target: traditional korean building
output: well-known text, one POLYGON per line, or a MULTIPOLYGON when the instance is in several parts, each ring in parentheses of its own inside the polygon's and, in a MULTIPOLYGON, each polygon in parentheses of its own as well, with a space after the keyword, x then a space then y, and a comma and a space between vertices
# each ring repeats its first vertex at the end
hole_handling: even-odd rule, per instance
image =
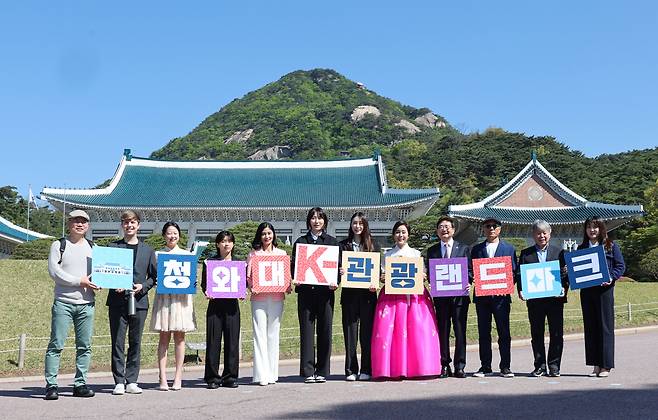
POLYGON ((468 243, 475 243, 484 237, 480 223, 491 216, 499 220, 504 224, 502 236, 528 238, 528 243, 533 243, 531 235, 531 226, 535 219, 545 219, 552 227, 552 242, 566 248, 582 241, 582 229, 584 221, 591 216, 599 216, 605 221, 609 232, 633 219, 644 214, 642 205, 616 205, 589 201, 568 188, 553 176, 533 155, 532 160, 509 182, 491 195, 476 203, 449 206, 448 214, 460 221, 456 238, 468 243))
POLYGON ((18 244, 37 239, 44 238, 49 238, 50 236, 46 235, 30 230, 24 228, 14 224, 8 220, 0 216, 0 259, 10 257, 14 249, 18 244))
POLYGON ((338 237, 346 237, 351 215, 357 211, 365 212, 373 235, 388 238, 393 224, 396 220, 414 218, 424 215, 439 197, 439 189, 392 189, 387 186, 384 163, 378 154, 371 158, 327 161, 167 161, 133 157, 127 148, 108 187, 83 189, 44 188, 40 196, 61 210, 83 209, 89 213, 92 223, 89 235, 93 238, 120 235, 120 212, 125 209, 133 209, 141 212, 142 220, 140 234, 144 236, 159 232, 166 221, 175 221, 187 232, 190 242, 196 240, 213 240, 217 232, 245 221, 272 222, 280 239, 292 241, 307 231, 305 223, 307 210, 318 205, 328 212, 330 220, 327 232, 338 237))

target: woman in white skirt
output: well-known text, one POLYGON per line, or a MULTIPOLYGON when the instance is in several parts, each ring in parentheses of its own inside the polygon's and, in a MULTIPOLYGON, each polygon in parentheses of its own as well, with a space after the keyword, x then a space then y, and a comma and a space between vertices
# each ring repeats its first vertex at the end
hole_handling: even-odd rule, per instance
MULTIPOLYGON (((253 371, 253 382, 263 386, 276 383, 278 379, 279 347, 280 321, 282 316, 285 293, 255 293, 252 289, 251 294, 251 305, 253 321, 254 360, 253 371)), ((252 259, 256 256, 283 256, 287 255, 285 251, 277 248, 276 234, 273 226, 267 222, 263 222, 258 227, 252 245, 252 250, 247 257, 247 276, 248 288, 252 288, 252 259)))
MULTIPOLYGON (((193 308, 193 294, 160 294, 156 293, 151 320, 151 330, 159 332, 158 356, 159 378, 159 390, 165 391, 172 390, 180 390, 182 385, 182 369, 185 353, 185 332, 196 330, 196 323, 193 308), (173 383, 170 389, 166 378, 167 354, 172 334, 174 338, 175 352, 175 374, 173 383)), ((174 222, 168 222, 163 226, 162 233, 167 246, 155 254, 165 253, 189 254, 189 252, 180 248, 178 244, 180 237, 180 227, 174 222)))

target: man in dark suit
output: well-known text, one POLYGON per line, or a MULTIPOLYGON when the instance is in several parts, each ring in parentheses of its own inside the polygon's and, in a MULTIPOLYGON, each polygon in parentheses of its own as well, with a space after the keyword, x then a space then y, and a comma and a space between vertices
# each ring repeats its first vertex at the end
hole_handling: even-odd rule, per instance
MULTIPOLYGON (((434 304, 436 312, 440 345, 442 369, 439 378, 446 378, 451 376, 450 357, 450 347, 449 343, 451 322, 454 330, 455 340, 454 369, 454 378, 465 378, 464 370, 466 363, 466 333, 468 310, 470 303, 470 296, 445 297, 434 297, 434 304)), ((426 266, 429 266, 429 259, 465 257, 469 259, 469 283, 472 283, 472 267, 470 261, 470 247, 453 239, 455 231, 455 221, 451 217, 443 216, 438 219, 436 226, 436 233, 441 241, 429 248, 427 252, 426 266)))
MULTIPOLYGON (((496 295, 494 296, 474 296, 474 302, 476 306, 479 340, 479 354, 481 362, 481 367, 473 376, 478 377, 483 377, 492 373, 491 325, 492 317, 494 318, 498 335, 498 341, 500 356, 500 375, 508 378, 515 377, 510 368, 511 364, 511 340, 509 319, 511 304, 511 295, 496 295)), ((500 238, 502 223, 495 218, 489 218, 481 222, 486 240, 474 246, 471 253, 472 259, 508 256, 512 257, 512 272, 516 272, 516 252, 514 246, 500 238)))
POLYGON ((141 338, 148 309, 148 292, 155 284, 157 277, 157 269, 155 253, 151 247, 138 239, 137 234, 140 223, 140 218, 138 214, 130 209, 121 214, 121 224, 124 235, 123 239, 109 244, 110 247, 133 249, 133 287, 131 291, 120 289, 110 289, 108 294, 107 303, 109 310, 110 331, 112 344, 112 354, 111 365, 115 383, 113 395, 123 395, 124 393, 141 394, 142 390, 137 383, 140 367, 141 338), (129 301, 134 294, 135 304, 135 315, 129 314, 129 301), (128 348, 127 359, 125 355, 125 342, 126 332, 128 332, 128 348))
MULTIPOLYGON (((536 244, 521 251, 518 265, 552 261, 559 261, 562 291, 559 297, 550 297, 526 300, 531 331, 531 341, 534 358, 534 369, 531 374, 537 378, 547 373, 551 377, 560 377, 560 367, 563 348, 563 311, 569 284, 564 259, 564 250, 549 244, 551 233, 551 227, 545 220, 536 220, 533 224, 533 237, 536 244), (545 322, 546 318, 548 320, 550 341, 547 361, 544 342, 545 322)), ((519 298, 524 300, 521 281, 520 268, 516 273, 519 298)))

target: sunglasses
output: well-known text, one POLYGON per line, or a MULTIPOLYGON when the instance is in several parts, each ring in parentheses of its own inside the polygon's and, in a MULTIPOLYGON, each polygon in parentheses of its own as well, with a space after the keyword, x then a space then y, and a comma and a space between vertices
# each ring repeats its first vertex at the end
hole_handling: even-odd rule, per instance
POLYGON ((495 229, 501 226, 497 224, 486 224, 485 223, 484 228, 489 229, 495 229))

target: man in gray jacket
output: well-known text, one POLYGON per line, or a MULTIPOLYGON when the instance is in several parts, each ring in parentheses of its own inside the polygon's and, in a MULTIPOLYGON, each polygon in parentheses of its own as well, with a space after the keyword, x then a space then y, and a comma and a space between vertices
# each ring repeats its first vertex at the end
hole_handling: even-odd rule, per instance
POLYGON ((49 274, 55 282, 52 310, 51 334, 45 357, 46 400, 57 400, 59 395, 57 379, 61 355, 71 324, 75 325, 76 369, 73 392, 74 397, 93 397, 95 392, 87 387, 86 381, 91 355, 91 345, 95 308, 95 290, 99 289, 90 281, 90 273, 92 250, 91 243, 85 237, 89 227, 89 216, 84 210, 75 210, 69 213, 68 222, 69 236, 52 242, 48 262, 49 274))

